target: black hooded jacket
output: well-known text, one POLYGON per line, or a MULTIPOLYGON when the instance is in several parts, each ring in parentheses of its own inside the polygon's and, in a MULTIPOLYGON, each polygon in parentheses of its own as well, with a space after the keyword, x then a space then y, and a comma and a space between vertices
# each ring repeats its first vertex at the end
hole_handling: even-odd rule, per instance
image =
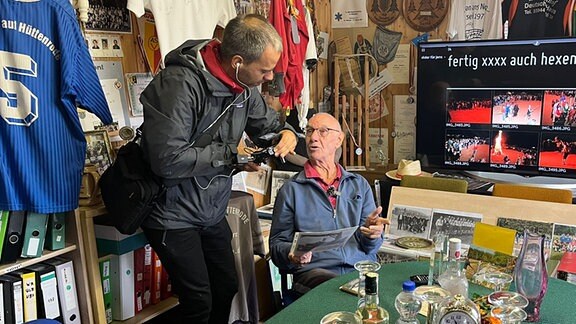
POLYGON ((208 72, 199 51, 210 40, 198 41, 190 40, 168 54, 165 60, 166 67, 153 80, 141 94, 140 99, 144 107, 144 115, 142 147, 154 173, 165 179, 167 183, 178 183, 168 187, 166 194, 148 219, 144 221, 143 227, 159 229, 172 229, 211 226, 221 221, 224 217, 231 191, 232 177, 232 166, 226 165, 235 155, 237 146, 245 131, 256 144, 263 148, 271 144, 258 138, 263 135, 278 132, 283 129, 292 129, 289 125, 281 123, 276 112, 267 106, 257 88, 253 88, 240 94, 233 94, 228 87, 208 72), (222 122, 216 124, 217 130, 211 143, 204 147, 193 144, 199 136, 229 105, 229 110, 223 117, 222 122), (248 94, 251 96, 245 101, 248 94))

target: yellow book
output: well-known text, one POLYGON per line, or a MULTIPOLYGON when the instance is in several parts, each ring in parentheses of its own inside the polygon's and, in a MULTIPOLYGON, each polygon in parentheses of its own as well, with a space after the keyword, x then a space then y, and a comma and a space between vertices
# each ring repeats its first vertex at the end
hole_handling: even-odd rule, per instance
POLYGON ((509 255, 513 255, 514 244, 516 232, 515 230, 483 223, 476 223, 474 230, 472 241, 472 244, 480 247, 509 255))

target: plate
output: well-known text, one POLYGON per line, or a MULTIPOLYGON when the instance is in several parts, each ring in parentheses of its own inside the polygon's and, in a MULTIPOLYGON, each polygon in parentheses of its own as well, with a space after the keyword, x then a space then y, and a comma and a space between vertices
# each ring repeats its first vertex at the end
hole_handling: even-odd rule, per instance
POLYGON ((397 239, 396 238, 395 244, 398 246, 409 249, 415 249, 428 248, 432 246, 432 242, 429 240, 419 237, 414 237, 409 236, 405 237, 401 237, 397 239))

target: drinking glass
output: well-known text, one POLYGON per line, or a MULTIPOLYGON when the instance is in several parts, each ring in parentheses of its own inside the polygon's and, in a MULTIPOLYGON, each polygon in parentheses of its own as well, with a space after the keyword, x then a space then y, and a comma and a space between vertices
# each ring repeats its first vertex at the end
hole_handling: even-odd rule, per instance
POLYGON ((491 305, 496 306, 507 306, 512 307, 525 308, 528 304, 527 298, 519 293, 511 291, 496 291, 491 293, 488 297, 488 301, 491 305))
POLYGON ((351 312, 343 311, 333 312, 328 314, 321 319, 320 324, 362 324, 361 318, 357 315, 351 312))
POLYGON ((508 284, 512 282, 513 278, 513 276, 509 274, 499 271, 494 270, 486 273, 484 275, 485 280, 494 285, 494 291, 502 291, 508 284))
POLYGON ((450 295, 450 292, 443 288, 439 286, 431 285, 424 285, 418 287, 414 290, 414 294, 419 297, 423 300, 427 302, 428 306, 427 311, 427 318, 426 323, 430 324, 434 323, 434 317, 437 310, 437 305, 450 295))
POLYGON ((527 318, 527 314, 522 308, 513 306, 503 305, 493 306, 491 310, 491 316, 495 317, 501 320, 501 324, 515 324, 520 323, 527 318))
POLYGON ((355 263, 354 268, 358 271, 359 275, 358 292, 358 308, 364 304, 365 288, 365 277, 366 273, 371 272, 378 272, 381 266, 378 262, 367 260, 362 260, 364 261, 359 261, 355 263))

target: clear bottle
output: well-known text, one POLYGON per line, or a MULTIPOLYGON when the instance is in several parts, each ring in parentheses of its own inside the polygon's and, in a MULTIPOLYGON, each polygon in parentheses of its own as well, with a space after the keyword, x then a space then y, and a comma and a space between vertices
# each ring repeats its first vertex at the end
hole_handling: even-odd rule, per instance
POLYGON ((356 312, 362 319, 362 324, 389 324, 389 315, 387 311, 379 305, 378 288, 378 273, 374 272, 368 272, 365 276, 365 302, 362 306, 358 308, 356 312))
POLYGON ((465 272, 462 268, 461 253, 461 240, 457 238, 450 238, 448 251, 449 255, 449 260, 445 270, 439 277, 438 281, 441 287, 449 291, 453 295, 459 294, 467 298, 468 298, 468 281, 466 277, 465 272))
POLYGON ((438 283, 438 278, 440 274, 444 271, 443 265, 445 265, 447 260, 447 246, 448 240, 446 235, 442 234, 436 234, 433 239, 434 247, 434 251, 430 254, 429 274, 428 285, 430 286, 438 283))
POLYGON ((403 291, 399 293, 396 297, 395 302, 395 307, 399 314, 400 318, 396 322, 396 324, 420 324, 419 320, 417 319, 417 315, 420 310, 422 304, 422 300, 414 294, 415 284, 412 280, 408 280, 402 283, 403 291))

